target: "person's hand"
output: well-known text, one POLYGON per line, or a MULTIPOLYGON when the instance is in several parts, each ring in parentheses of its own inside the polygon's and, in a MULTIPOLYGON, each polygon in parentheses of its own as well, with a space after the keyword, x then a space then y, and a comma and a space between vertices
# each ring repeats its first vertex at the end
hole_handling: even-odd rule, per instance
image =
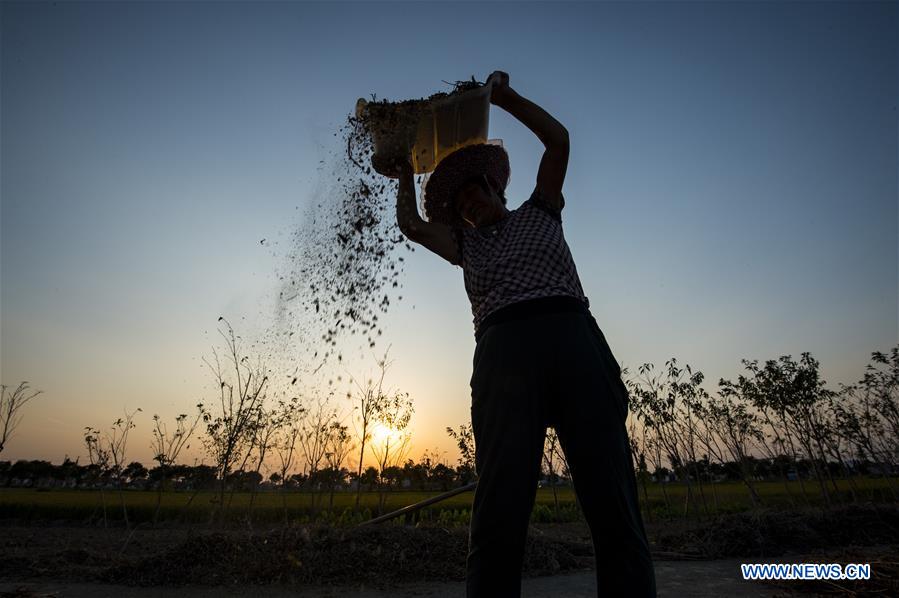
POLYGON ((412 174, 413 168, 411 161, 409 157, 404 157, 395 160, 396 167, 398 172, 404 175, 407 174, 412 174))
POLYGON ((496 70, 488 78, 486 84, 491 87, 491 91, 490 100, 491 104, 500 105, 511 95, 511 89, 509 85, 509 75, 502 71, 496 70))
POLYGON ((408 156, 402 158, 398 158, 393 161, 393 171, 397 174, 397 178, 407 182, 413 180, 413 167, 408 156))
POLYGON ((396 157, 385 159, 379 159, 379 156, 375 155, 372 158, 372 164, 376 172, 393 179, 411 177, 413 173, 413 168, 409 157, 396 157))

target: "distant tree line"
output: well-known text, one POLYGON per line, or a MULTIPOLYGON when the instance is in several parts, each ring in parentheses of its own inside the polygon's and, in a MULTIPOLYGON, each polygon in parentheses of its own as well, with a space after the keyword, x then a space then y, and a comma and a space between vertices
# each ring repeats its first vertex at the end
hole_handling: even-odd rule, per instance
MULTIPOLYGON (((210 491, 219 489, 220 482, 215 466, 201 464, 192 466, 180 464, 163 467, 158 465, 148 468, 136 461, 129 462, 118 475, 112 467, 103 470, 93 464, 81 464, 66 457, 61 465, 42 460, 0 461, 0 487, 95 489, 116 490, 120 484, 127 490, 171 490, 184 491, 199 490, 210 491)), ((380 471, 372 465, 364 469, 361 478, 361 490, 376 491, 380 482, 385 490, 445 491, 472 481, 470 468, 463 466, 453 466, 440 462, 434 462, 427 453, 418 463, 409 458, 402 466, 390 466, 380 471)), ((312 474, 295 473, 282 480, 278 472, 271 473, 267 480, 259 473, 252 470, 231 472, 226 479, 226 490, 241 491, 287 489, 293 491, 320 491, 334 487, 338 492, 354 491, 358 485, 358 474, 344 467, 337 471, 326 466, 312 474)))
MULTIPOLYGON (((711 482, 726 479, 740 479, 753 505, 763 504, 756 484, 762 480, 780 480, 793 505, 822 501, 826 506, 844 500, 836 480, 847 480, 850 502, 859 499, 858 477, 872 475, 885 477, 893 500, 899 499, 896 477, 899 466, 899 345, 886 354, 875 351, 861 381, 835 391, 826 388, 826 382, 820 378, 818 362, 806 351, 797 364, 788 354, 759 366, 758 361, 741 360, 749 374, 739 376, 736 382, 720 378, 718 396, 710 396, 702 386, 703 374, 669 359, 666 373, 652 376, 653 364, 640 365, 638 378, 626 380, 630 398, 629 428, 636 471, 644 486, 649 479, 675 479, 687 485, 684 512, 710 512, 710 505, 717 507, 719 498, 711 482), (796 492, 789 481, 797 481, 799 488, 796 492)), ((667 493, 663 494, 667 505, 673 506, 667 493)))
MULTIPOLYGON (((45 461, 0 461, 0 486, 99 488, 105 515, 107 491, 156 490, 158 514, 165 490, 214 491, 214 512, 222 516, 230 507, 235 492, 251 492, 250 509, 258 491, 281 491, 286 519, 288 492, 308 492, 311 510, 333 507, 335 492, 355 492, 357 510, 362 491, 379 492, 379 511, 383 510, 385 493, 398 490, 445 491, 476 480, 475 443, 470 422, 446 431, 460 449, 457 462, 449 465, 436 451, 424 453, 417 462, 409 457, 413 403, 408 394, 386 387, 387 354, 377 362, 380 374, 351 380, 355 389, 347 393, 348 414, 336 404, 334 393, 302 392, 296 376, 274 383, 272 371, 242 352, 238 336, 223 317, 225 349, 204 360, 214 378, 214 394, 196 405, 195 415, 179 414, 171 426, 153 414, 152 467, 127 458, 128 441, 138 409, 121 417, 104 429, 85 426, 86 463, 67 458, 58 466, 45 461), (199 440, 206 458, 192 466, 181 463, 183 452, 199 440)), ((899 460, 899 345, 888 354, 874 352, 862 381, 833 392, 819 376, 818 362, 805 352, 798 364, 788 355, 765 363, 743 360, 748 373, 733 381, 721 379, 716 397, 703 389, 703 374, 670 358, 663 374, 653 375, 653 364, 643 364, 634 379, 621 369, 629 400, 628 424, 635 470, 647 501, 649 483, 660 483, 667 507, 678 508, 665 488, 670 481, 685 485, 684 515, 708 513, 720 506, 715 482, 740 481, 753 505, 764 504, 757 485, 762 480, 779 480, 795 504, 822 500, 826 505, 842 499, 836 479, 848 480, 851 501, 857 499, 859 476, 885 476, 894 500, 899 498, 895 477, 899 460)), ((552 486, 557 506, 556 486, 570 483, 570 472, 554 429, 546 433, 541 484, 552 486)), ((23 386, 9 394, 4 387, 6 429, 18 421, 16 412, 32 394, 23 386)), ((124 498, 120 502, 128 523, 124 498)))

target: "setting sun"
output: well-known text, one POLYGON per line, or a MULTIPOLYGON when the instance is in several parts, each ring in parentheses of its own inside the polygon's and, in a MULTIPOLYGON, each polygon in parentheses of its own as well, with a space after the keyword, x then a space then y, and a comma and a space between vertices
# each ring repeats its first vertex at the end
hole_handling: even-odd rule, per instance
POLYGON ((441 596, 897 595, 896 530, 899 517, 899 76, 899 1, 487 2, 458 6, 445 2, 121 2, 0 0, 0 572, 1 596, 170 594, 182 596, 267 594, 441 596))
POLYGON ((400 436, 400 432, 390 427, 380 423, 374 423, 371 434, 371 440, 375 445, 385 444, 388 440, 392 442, 396 440, 400 436))

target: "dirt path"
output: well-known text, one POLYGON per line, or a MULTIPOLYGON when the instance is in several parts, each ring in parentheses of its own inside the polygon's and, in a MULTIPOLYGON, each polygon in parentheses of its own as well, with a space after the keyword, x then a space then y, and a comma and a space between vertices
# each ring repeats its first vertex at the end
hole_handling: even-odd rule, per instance
MULTIPOLYGON (((399 585, 389 590, 378 590, 357 586, 328 587, 316 586, 287 587, 283 586, 198 586, 141 588, 127 586, 45 581, 16 583, 0 582, 0 597, 51 596, 55 598, 152 598, 161 597, 218 598, 234 598, 262 593, 268 598, 281 598, 300 596, 307 598, 344 597, 377 598, 402 597, 458 598, 466 595, 464 582, 411 583, 399 585), (17 588, 24 588, 25 592, 13 593, 17 588)), ((659 597, 733 598, 744 597, 774 598, 785 594, 759 582, 742 581, 739 565, 743 560, 728 559, 709 561, 655 561, 659 597)), ((596 598, 596 581, 592 571, 571 574, 522 579, 522 598, 560 597, 573 598, 596 598)))
MULTIPOLYGON (((464 580, 468 530, 461 528, 387 526, 343 529, 315 526, 255 531, 208 531, 177 527, 142 530, 126 537, 124 530, 58 524, 26 525, 0 525, 0 598, 106 596, 142 598, 157 596, 308 596, 312 597, 465 596, 464 580)), ((670 597, 788 596, 838 590, 848 595, 899 595, 899 544, 894 543, 897 527, 895 516, 878 512, 865 519, 847 513, 817 527, 767 522, 750 538, 746 521, 688 532, 674 528, 654 546, 658 596, 670 597), (870 563, 872 579, 852 582, 780 582, 780 586, 742 580, 740 562, 870 563), (686 560, 704 553, 729 557, 713 560, 686 560)), ((585 523, 532 525, 524 562, 523 596, 596 596, 592 548, 585 523)))

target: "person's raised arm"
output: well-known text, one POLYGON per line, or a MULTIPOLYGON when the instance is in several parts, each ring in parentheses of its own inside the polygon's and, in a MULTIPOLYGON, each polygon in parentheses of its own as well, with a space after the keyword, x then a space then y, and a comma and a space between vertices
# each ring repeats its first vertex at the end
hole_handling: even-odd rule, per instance
POLYGON ((413 167, 407 159, 395 162, 396 169, 399 173, 399 178, 396 211, 398 225, 402 233, 412 241, 422 245, 456 266, 461 264, 460 252, 450 227, 441 223, 424 221, 419 214, 415 202, 415 191, 413 175, 413 167))
POLYGON ((488 79, 487 84, 492 86, 490 101, 508 112, 530 129, 544 145, 545 149, 537 175, 537 186, 550 206, 560 211, 564 205, 562 189, 567 168, 569 153, 569 136, 566 128, 542 108, 519 94, 509 86, 509 75, 501 71, 494 71, 488 79))

